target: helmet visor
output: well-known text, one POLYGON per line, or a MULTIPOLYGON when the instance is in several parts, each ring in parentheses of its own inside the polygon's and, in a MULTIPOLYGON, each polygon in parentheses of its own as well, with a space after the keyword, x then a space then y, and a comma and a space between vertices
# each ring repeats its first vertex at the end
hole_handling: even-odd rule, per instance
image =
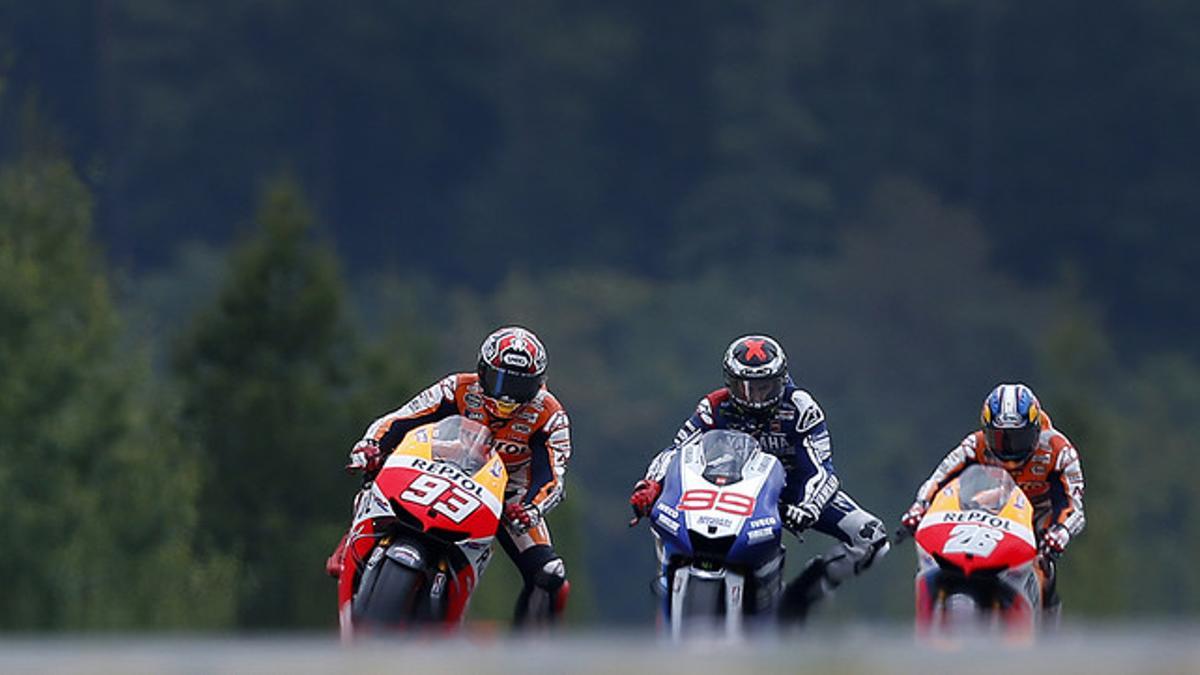
POLYGON ((541 387, 543 378, 538 375, 532 375, 497 369, 489 365, 480 368, 480 382, 486 396, 496 399, 505 399, 518 403, 524 403, 533 399, 541 387))
POLYGON ((1030 424, 1021 428, 1013 429, 1002 429, 988 428, 984 429, 985 438, 989 449, 996 457, 1003 461, 1023 461, 1031 455, 1040 437, 1040 427, 1035 424, 1030 424))
POLYGON ((784 387, 784 378, 780 377, 749 379, 728 378, 726 383, 735 401, 744 406, 755 409, 768 407, 778 402, 783 395, 784 387))

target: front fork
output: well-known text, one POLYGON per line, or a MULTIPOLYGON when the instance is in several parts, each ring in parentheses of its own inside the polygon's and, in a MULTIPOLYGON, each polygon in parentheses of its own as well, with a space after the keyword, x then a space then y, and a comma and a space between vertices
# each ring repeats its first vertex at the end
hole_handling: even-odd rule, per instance
POLYGON ((745 577, 741 574, 725 569, 714 571, 699 570, 689 565, 683 565, 673 570, 670 589, 668 619, 672 639, 678 640, 682 638, 684 605, 690 579, 694 577, 723 582, 725 606, 724 631, 727 637, 734 637, 741 634, 743 621, 745 594, 745 577))

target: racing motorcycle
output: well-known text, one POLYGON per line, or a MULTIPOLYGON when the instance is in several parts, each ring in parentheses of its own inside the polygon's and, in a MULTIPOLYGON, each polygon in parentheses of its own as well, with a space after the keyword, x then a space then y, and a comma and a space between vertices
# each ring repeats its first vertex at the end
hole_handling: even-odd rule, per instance
POLYGON ((768 620, 774 613, 781 593, 784 558, 779 498, 786 476, 776 457, 762 451, 750 435, 730 430, 711 430, 682 445, 664 475, 662 492, 649 514, 661 568, 661 619, 675 640, 688 633, 713 631, 734 637, 742 633, 744 622, 768 620))
POLYGON ((411 430, 357 498, 352 526, 347 543, 347 558, 338 582, 339 624, 343 640, 349 640, 357 631, 432 626, 452 627, 461 623, 470 597, 486 567, 502 513, 504 490, 509 476, 502 461, 491 445, 492 435, 484 425, 460 416, 454 416, 411 430))
POLYGON ((948 635, 965 630, 1001 629, 1012 637, 1032 637, 1041 613, 1043 579, 1033 527, 1033 508, 1025 494, 1003 468, 976 464, 970 466, 938 492, 914 534, 919 566, 915 582, 917 634, 924 636, 948 635))

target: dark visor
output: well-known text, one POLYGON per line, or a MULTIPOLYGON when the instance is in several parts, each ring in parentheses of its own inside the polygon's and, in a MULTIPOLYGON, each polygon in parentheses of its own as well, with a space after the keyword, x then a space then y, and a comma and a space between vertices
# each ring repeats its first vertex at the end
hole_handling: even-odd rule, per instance
POLYGON ((752 406, 758 406, 770 404, 778 401, 784 390, 784 380, 781 376, 762 379, 750 379, 746 380, 732 379, 727 384, 737 401, 752 406))
POLYGON ((1007 461, 1018 461, 1023 460, 1031 454, 1040 436, 1040 427, 1034 423, 1019 429, 985 429, 989 448, 999 459, 1007 461))
POLYGON ((506 399, 519 403, 524 403, 533 399, 542 385, 542 378, 538 376, 501 370, 488 366, 481 368, 481 382, 485 395, 497 399, 506 399))

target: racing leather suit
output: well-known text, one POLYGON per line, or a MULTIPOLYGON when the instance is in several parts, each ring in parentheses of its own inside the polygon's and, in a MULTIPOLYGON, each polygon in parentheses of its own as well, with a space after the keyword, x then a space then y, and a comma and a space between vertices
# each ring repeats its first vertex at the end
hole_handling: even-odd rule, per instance
POLYGON ((799 505, 817 516, 813 529, 836 539, 840 542, 826 554, 813 559, 785 591, 781 617, 802 620, 811 605, 838 586, 848 577, 859 574, 889 550, 889 544, 882 521, 859 506, 843 489, 832 464, 830 438, 823 411, 812 396, 789 380, 780 403, 768 414, 752 415, 735 404, 727 388, 717 389, 701 399, 694 413, 678 431, 672 445, 658 454, 648 468, 645 478, 660 483, 678 449, 694 436, 713 429, 729 429, 747 433, 756 439, 764 451, 777 457, 785 470, 785 485, 780 495, 781 503, 799 505))
MULTIPOLYGON (((485 407, 482 389, 474 372, 449 375, 418 394, 401 408, 378 419, 368 427, 363 440, 376 442, 385 456, 394 450, 409 430, 457 414, 487 425, 493 434, 493 446, 505 464, 508 474, 505 502, 534 505, 543 516, 564 499, 564 475, 572 451, 568 415, 559 402, 544 386, 533 399, 523 404, 508 418, 494 417, 485 407)), ((557 617, 564 608, 569 589, 562 560, 554 552, 547 522, 543 519, 523 534, 506 521, 497 535, 502 547, 521 573, 524 583, 516 605, 514 623, 557 617)))
MULTIPOLYGON (((1061 432, 1053 428, 1050 417, 1043 408, 1041 412, 1041 432, 1037 445, 1028 459, 1017 466, 1005 465, 986 448, 983 431, 975 431, 967 436, 943 458, 932 474, 917 491, 916 500, 927 505, 942 487, 958 475, 968 466, 974 463, 1004 467, 1029 499, 1033 509, 1035 535, 1040 543, 1046 531, 1056 525, 1065 528, 1071 540, 1081 533, 1086 523, 1083 500, 1085 485, 1079 455, 1070 440, 1061 432)), ((1055 564, 1044 557, 1042 563, 1046 576, 1044 599, 1048 609, 1055 610, 1060 603, 1055 588, 1055 564)))

